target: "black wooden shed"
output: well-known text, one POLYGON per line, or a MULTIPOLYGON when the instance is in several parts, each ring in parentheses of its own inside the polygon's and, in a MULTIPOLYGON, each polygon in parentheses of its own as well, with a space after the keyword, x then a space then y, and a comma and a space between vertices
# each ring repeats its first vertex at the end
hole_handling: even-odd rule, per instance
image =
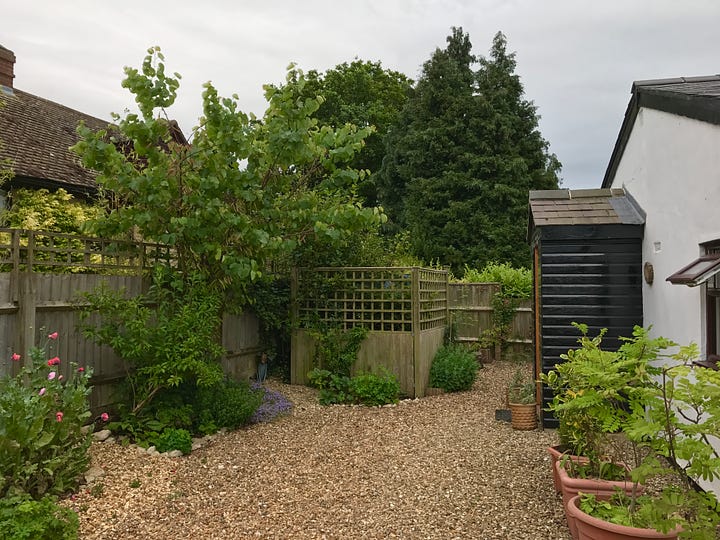
MULTIPOLYGON (((620 336, 631 336, 633 327, 643 323, 642 298, 642 241, 645 218, 643 211, 623 189, 566 190, 530 191, 530 216, 528 236, 533 249, 535 338, 535 373, 546 373, 562 361, 560 355, 577 346, 579 331, 572 326, 573 322, 588 324, 590 336, 594 336, 604 328, 608 329, 602 344, 609 349, 618 348, 620 336)), ((541 416, 543 427, 557 427, 557 421, 545 408, 552 399, 552 392, 546 387, 542 387, 541 416)))

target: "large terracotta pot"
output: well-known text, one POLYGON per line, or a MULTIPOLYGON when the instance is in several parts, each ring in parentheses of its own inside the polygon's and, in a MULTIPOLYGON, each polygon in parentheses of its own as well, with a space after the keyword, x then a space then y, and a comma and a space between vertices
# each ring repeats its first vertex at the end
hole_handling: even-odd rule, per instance
POLYGON ((614 524, 591 516, 583 512, 579 507, 579 503, 580 497, 577 495, 571 498, 566 509, 567 515, 572 517, 576 525, 576 534, 572 537, 578 540, 622 540, 645 539, 655 539, 676 540, 680 531, 676 529, 667 533, 661 533, 653 529, 647 529, 637 528, 614 524))
MULTIPOLYGON (((559 477, 568 526, 572 537, 577 540, 578 536, 575 520, 568 511, 568 505, 571 499, 580 493, 593 494, 599 499, 604 500, 608 499, 619 489, 631 495, 634 483, 628 480, 624 481, 616 481, 604 480, 596 478, 575 478, 570 476, 567 471, 562 462, 558 461, 555 466, 559 477)), ((638 493, 642 493, 644 486, 637 486, 638 493)))
POLYGON ((551 457, 551 466, 555 491, 557 494, 562 493, 559 475, 555 465, 559 461, 565 456, 575 462, 580 463, 588 463, 588 458, 565 453, 562 445, 553 446, 547 447, 547 451, 551 457))

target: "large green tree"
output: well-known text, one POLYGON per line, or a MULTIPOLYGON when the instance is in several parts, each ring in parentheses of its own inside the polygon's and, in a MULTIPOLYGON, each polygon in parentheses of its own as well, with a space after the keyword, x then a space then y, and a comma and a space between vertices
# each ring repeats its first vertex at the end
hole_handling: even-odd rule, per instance
POLYGON ((339 128, 348 123, 360 128, 372 127, 373 131, 366 137, 364 146, 356 155, 350 165, 356 169, 366 170, 371 173, 358 184, 358 192, 366 205, 375 205, 377 200, 377 192, 374 175, 381 167, 386 148, 385 140, 390 128, 397 120, 412 90, 412 81, 405 75, 396 71, 383 68, 381 62, 373 62, 356 59, 350 63, 342 63, 322 73, 315 70, 308 71, 304 94, 309 97, 322 96, 324 100, 314 115, 320 123, 339 128))
POLYGON ((529 250, 525 242, 528 194, 531 189, 551 189, 557 187, 560 164, 548 151, 548 145, 538 130, 538 116, 534 105, 524 98, 523 86, 515 72, 515 55, 506 52, 507 42, 502 32, 495 36, 489 57, 477 59, 473 54, 469 36, 459 28, 453 28, 445 49, 437 49, 425 64, 414 92, 388 138, 388 151, 379 177, 380 199, 396 227, 409 231, 415 253, 427 262, 433 260, 459 269, 465 264, 481 267, 490 261, 509 262, 516 266, 529 264, 529 250))
POLYGON ((354 193, 364 173, 347 166, 371 129, 345 125, 336 129, 320 124, 314 116, 322 100, 304 95, 305 78, 301 71, 290 68, 284 85, 264 87, 268 107, 262 119, 241 112, 236 97, 223 99, 209 82, 203 94, 203 117, 195 130, 191 146, 174 142, 165 110, 174 103, 181 76, 167 74, 160 48, 152 48, 140 69, 127 68, 123 85, 133 93, 140 113, 128 113, 122 118, 116 116, 117 128, 96 134, 84 127, 79 128, 81 140, 75 147, 85 165, 100 172, 97 181, 103 190, 123 202, 94 224, 94 233, 111 238, 132 232, 173 247, 178 259, 178 270, 185 276, 199 276, 218 289, 234 283, 241 289, 261 276, 270 261, 300 252, 310 243, 342 247, 359 231, 377 226, 384 217, 378 209, 363 207, 354 193))

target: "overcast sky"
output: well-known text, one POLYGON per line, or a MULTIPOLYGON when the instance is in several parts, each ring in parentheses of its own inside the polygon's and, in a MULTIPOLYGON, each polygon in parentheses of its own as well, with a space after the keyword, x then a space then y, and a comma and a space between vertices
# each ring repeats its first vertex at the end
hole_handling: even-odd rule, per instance
POLYGON ((222 95, 238 94, 241 109, 261 115, 264 110, 262 84, 282 82, 288 64, 295 61, 302 70, 324 70, 355 58, 377 61, 416 80, 423 64, 437 47, 443 47, 452 26, 460 26, 470 35, 475 54, 486 55, 497 30, 506 33, 509 50, 516 52, 517 72, 524 84, 526 96, 539 108, 541 132, 562 163, 564 188, 599 187, 623 118, 633 80, 715 74, 720 73, 718 41, 720 0, 351 0, 266 0, 146 1, 99 2, 95 0, 0 0, 0 44, 16 53, 14 87, 104 119, 133 105, 132 96, 120 87, 124 66, 139 67, 148 46, 161 45, 169 69, 183 75, 178 101, 170 112, 188 136, 200 115, 202 83, 212 81, 222 95))

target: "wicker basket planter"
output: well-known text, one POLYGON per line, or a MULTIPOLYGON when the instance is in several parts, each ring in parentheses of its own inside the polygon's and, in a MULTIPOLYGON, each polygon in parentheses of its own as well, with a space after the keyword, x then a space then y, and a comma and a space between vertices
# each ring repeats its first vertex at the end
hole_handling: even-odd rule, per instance
POLYGON ((537 426, 537 416, 536 403, 526 404, 509 403, 511 414, 511 424, 514 430, 534 430, 537 426))

